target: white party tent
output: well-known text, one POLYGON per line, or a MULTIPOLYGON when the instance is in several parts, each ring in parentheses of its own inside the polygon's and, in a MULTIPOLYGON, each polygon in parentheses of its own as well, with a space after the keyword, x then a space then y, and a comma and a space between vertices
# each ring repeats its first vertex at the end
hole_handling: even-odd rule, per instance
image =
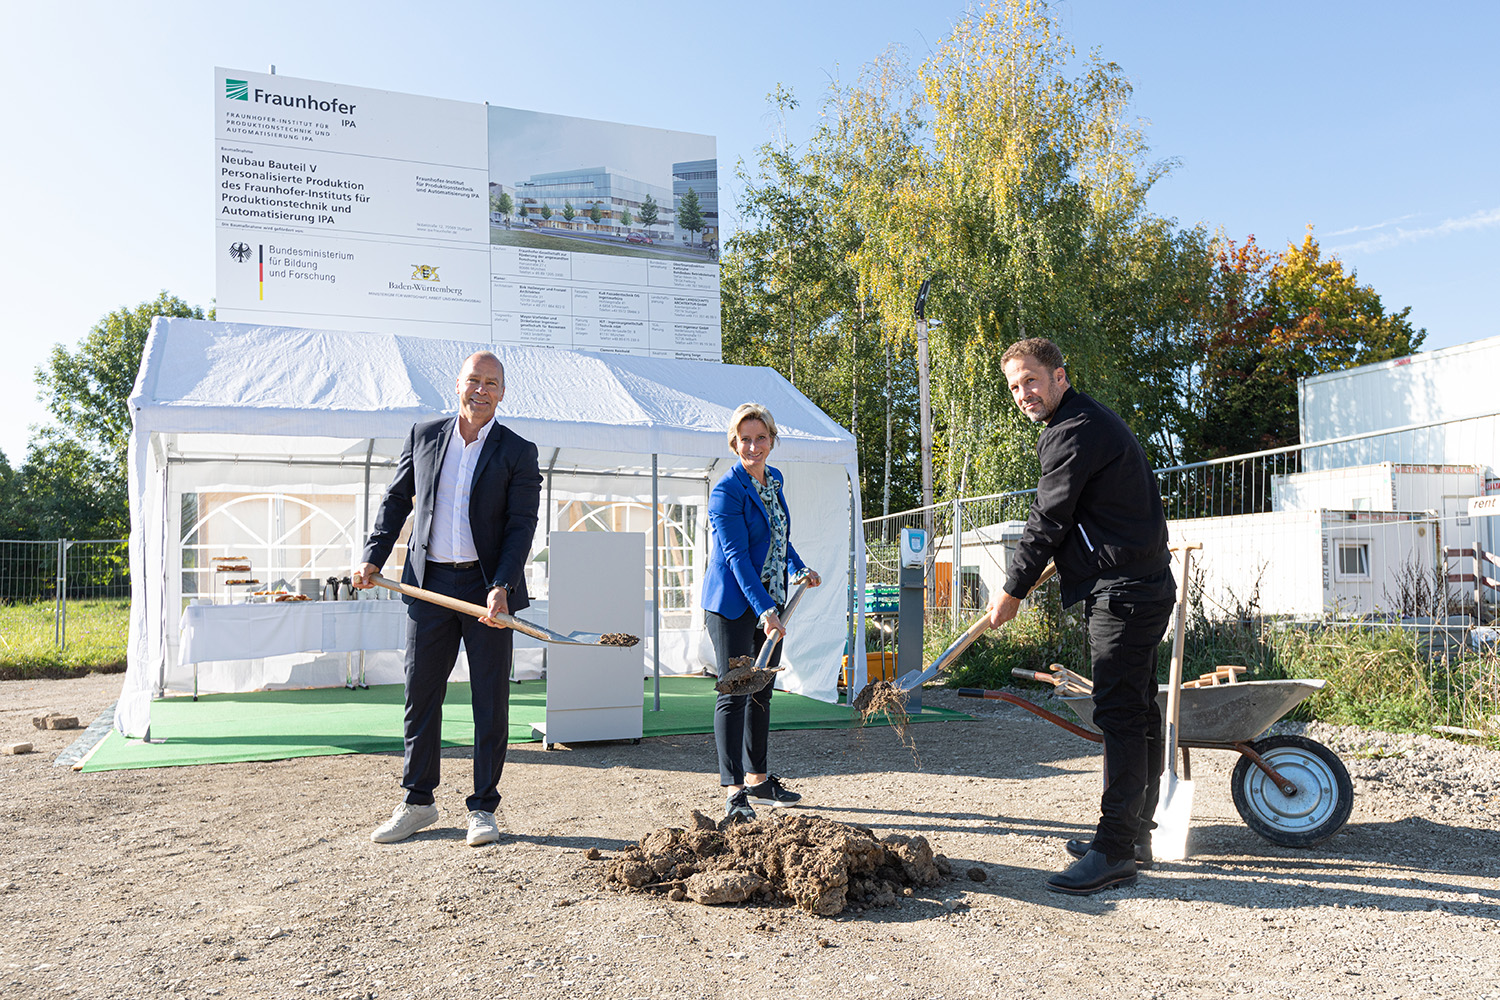
MULTIPOLYGON (((772 369, 410 337, 159 318, 153 324, 130 402, 133 424, 129 448, 131 609, 126 676, 114 723, 127 737, 146 734, 152 699, 166 694, 336 684, 344 677, 297 662, 268 670, 269 660, 249 660, 217 673, 211 683, 179 660, 179 628, 187 605, 227 597, 208 560, 252 553, 261 586, 349 572, 412 423, 456 409, 455 375, 470 352, 490 348, 504 363, 508 382, 498 419, 537 445, 546 481, 542 521, 529 570, 545 588, 545 546, 551 530, 634 530, 648 533, 642 610, 663 609, 646 629, 645 672, 683 673, 703 666, 698 581, 707 536, 706 501, 710 486, 732 465, 724 427, 733 408, 745 400, 764 403, 778 420, 780 437, 771 462, 785 473, 795 546, 826 584, 806 594, 788 638, 780 687, 833 702, 846 640, 863 649, 862 618, 851 614, 853 594, 862 592, 864 564, 855 444, 851 436, 772 369), (672 521, 674 546, 651 544, 653 496, 662 525, 672 521), (652 557, 663 567, 653 584, 652 557)), ((399 656, 388 656, 371 681, 400 680, 399 656)))

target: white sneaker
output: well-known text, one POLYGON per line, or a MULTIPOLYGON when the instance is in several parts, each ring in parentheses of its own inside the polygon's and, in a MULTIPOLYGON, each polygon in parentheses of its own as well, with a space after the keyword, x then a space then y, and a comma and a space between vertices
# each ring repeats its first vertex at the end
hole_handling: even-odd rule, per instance
POLYGON ((494 814, 486 811, 475 810, 469 813, 468 820, 467 844, 472 847, 480 846, 497 842, 499 838, 499 830, 494 814))
POLYGON ((436 805, 412 805, 403 802, 395 808, 390 819, 378 827, 371 835, 371 840, 376 843, 387 844, 402 841, 416 832, 433 824, 438 819, 439 813, 436 805))

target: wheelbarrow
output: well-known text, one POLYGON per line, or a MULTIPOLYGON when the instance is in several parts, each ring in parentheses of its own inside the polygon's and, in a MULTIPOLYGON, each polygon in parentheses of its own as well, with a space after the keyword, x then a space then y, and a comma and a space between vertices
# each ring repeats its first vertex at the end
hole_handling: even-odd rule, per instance
MULTIPOLYGON (((1202 685, 1191 682, 1180 687, 1179 734, 1183 779, 1191 780, 1190 749, 1232 750, 1240 754, 1230 781, 1235 808, 1250 829, 1273 844, 1286 847, 1309 847, 1326 841, 1346 824, 1353 806, 1353 788, 1347 769, 1336 753, 1317 741, 1296 735, 1263 736, 1266 730, 1294 707, 1326 686, 1324 680, 1272 680, 1202 685)), ((961 688, 958 695, 1002 701, 1023 709, 1091 742, 1102 743, 1102 736, 1093 722, 1093 702, 1087 679, 1056 666, 1052 674, 1015 668, 1012 675, 1053 684, 1063 692, 1059 697, 1081 720, 1081 726, 1007 691, 961 688)), ((1168 691, 1162 690, 1157 699, 1164 712, 1168 691)))

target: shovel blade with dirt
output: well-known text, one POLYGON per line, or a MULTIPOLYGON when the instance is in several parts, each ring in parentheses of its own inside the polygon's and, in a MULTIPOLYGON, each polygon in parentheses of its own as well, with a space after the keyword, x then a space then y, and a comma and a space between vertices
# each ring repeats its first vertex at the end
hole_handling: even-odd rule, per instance
POLYGON ((584 632, 559 633, 508 614, 502 613, 491 616, 485 607, 403 583, 394 582, 376 573, 369 579, 377 586, 482 619, 490 618, 526 635, 546 643, 585 646, 635 646, 639 641, 639 637, 623 633, 604 634, 584 632))
POLYGON ((1178 587, 1178 597, 1174 611, 1174 632, 1165 724, 1164 768, 1161 778, 1159 798, 1154 818, 1156 826, 1152 838, 1153 856, 1167 861, 1184 860, 1187 855, 1187 838, 1191 819, 1194 784, 1178 775, 1177 767, 1187 593, 1191 555, 1198 545, 1182 546, 1182 571, 1178 587))

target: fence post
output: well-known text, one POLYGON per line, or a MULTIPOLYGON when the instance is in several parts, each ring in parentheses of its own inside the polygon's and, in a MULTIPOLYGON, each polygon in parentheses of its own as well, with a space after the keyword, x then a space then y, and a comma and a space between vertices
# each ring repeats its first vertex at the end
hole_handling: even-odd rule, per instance
POLYGON ((55 646, 60 651, 64 649, 66 644, 66 540, 60 537, 57 541, 55 619, 55 646))
POLYGON ((961 538, 963 529, 962 512, 962 500, 956 496, 953 502, 951 586, 952 616, 952 623, 955 629, 962 626, 962 609, 961 605, 962 589, 962 545, 961 538))

